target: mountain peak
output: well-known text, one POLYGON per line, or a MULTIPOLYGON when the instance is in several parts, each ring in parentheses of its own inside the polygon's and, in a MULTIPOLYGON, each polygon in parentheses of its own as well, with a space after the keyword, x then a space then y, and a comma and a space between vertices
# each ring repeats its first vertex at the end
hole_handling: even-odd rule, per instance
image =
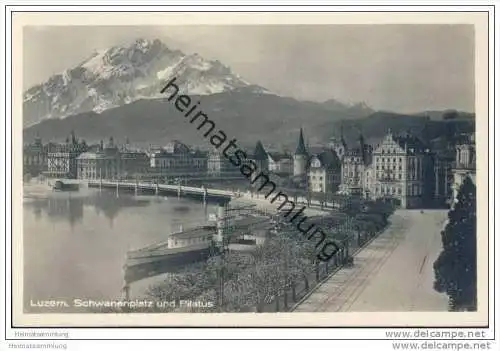
POLYGON ((110 108, 117 107, 139 99, 152 99, 161 97, 160 92, 163 83, 174 74, 179 77, 179 81, 185 82, 181 88, 188 94, 205 95, 247 88, 253 92, 264 93, 265 89, 247 82, 237 75, 232 73, 230 68, 217 61, 206 60, 198 53, 187 55, 178 50, 171 50, 159 39, 138 38, 128 44, 115 46, 96 51, 81 63, 49 78, 46 82, 30 88, 24 94, 23 114, 25 126, 50 118, 63 118, 70 115, 93 111, 99 113, 110 108))

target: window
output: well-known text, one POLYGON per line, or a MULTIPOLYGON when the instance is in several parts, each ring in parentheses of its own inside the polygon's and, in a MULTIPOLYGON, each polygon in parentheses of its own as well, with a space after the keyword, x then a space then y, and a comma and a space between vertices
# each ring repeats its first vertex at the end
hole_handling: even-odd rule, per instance
POLYGON ((402 193, 401 188, 398 188, 397 191, 398 194, 400 195, 402 193))

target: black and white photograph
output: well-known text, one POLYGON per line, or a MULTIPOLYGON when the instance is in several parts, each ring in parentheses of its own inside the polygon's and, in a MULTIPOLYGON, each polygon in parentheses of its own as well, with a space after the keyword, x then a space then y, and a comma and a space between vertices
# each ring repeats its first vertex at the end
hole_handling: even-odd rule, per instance
POLYGON ((469 327, 488 323, 487 263, 478 264, 478 255, 488 256, 487 113, 478 113, 478 64, 476 27, 473 22, 401 23, 280 23, 239 23, 236 16, 232 24, 176 23, 129 24, 124 20, 119 23, 25 24, 17 40, 23 56, 12 58, 23 79, 16 83, 23 100, 13 147, 19 146, 13 198, 19 201, 17 220, 20 230, 11 240, 22 249, 13 253, 13 276, 17 276, 17 312, 28 325, 57 325, 54 318, 75 318, 71 325, 88 325, 81 316, 103 320, 141 316, 140 325, 147 326, 149 318, 171 318, 162 325, 184 325, 176 316, 201 317, 206 326, 212 316, 224 315, 215 325, 241 325, 235 318, 289 318, 270 324, 331 326, 352 325, 352 319, 341 320, 335 316, 360 315, 355 325, 370 326, 378 323, 377 317, 361 318, 363 312, 405 313, 404 325, 419 325, 418 313, 438 313, 458 326, 469 327), (482 220, 484 231, 476 230, 482 220))

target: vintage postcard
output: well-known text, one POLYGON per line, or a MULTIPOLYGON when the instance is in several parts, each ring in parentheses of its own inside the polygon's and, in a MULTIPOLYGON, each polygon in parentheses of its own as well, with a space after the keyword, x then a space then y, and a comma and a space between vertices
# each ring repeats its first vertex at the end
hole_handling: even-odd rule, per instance
POLYGON ((488 205, 488 14, 479 12, 319 13, 195 13, 28 12, 12 14, 13 104, 13 211, 12 254, 13 326, 44 326, 281 327, 369 327, 378 326, 475 327, 488 325, 488 268, 489 254, 488 205))

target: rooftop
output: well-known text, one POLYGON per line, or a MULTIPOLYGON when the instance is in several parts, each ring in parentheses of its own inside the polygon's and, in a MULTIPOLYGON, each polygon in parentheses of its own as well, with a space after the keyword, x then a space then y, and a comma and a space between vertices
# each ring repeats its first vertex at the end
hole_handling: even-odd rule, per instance
POLYGON ((298 144, 295 153, 297 155, 308 155, 304 142, 303 131, 301 127, 300 131, 298 144))
POLYGON ((311 157, 311 161, 316 158, 320 161, 320 167, 330 169, 335 168, 339 168, 341 167, 341 163, 339 158, 337 154, 334 150, 328 149, 327 149, 311 157))

